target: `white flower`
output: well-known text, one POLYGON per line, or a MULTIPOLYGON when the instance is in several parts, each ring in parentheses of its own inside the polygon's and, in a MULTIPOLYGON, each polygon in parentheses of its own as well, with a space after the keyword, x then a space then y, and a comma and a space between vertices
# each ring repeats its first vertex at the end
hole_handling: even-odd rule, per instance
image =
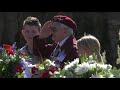
POLYGON ((95 68, 96 68, 97 63, 93 63, 95 64, 89 64, 89 69, 91 70, 95 68))
POLYGON ((89 78, 98 78, 98 74, 93 75, 92 73, 92 76, 89 78))
POLYGON ((89 58, 91 60, 93 60, 93 55, 90 55, 89 58))
POLYGON ((104 76, 97 74, 93 75, 92 73, 92 76, 89 78, 106 78, 104 76))
POLYGON ((54 74, 60 74, 60 72, 56 71, 55 70, 54 74))
POLYGON ((78 66, 75 70, 76 75, 81 75, 87 72, 88 72, 88 71, 90 68, 88 63, 83 63, 79 65, 78 66))
POLYGON ((50 70, 49 73, 50 75, 54 75, 53 74, 50 70))
POLYGON ((103 64, 97 64, 97 66, 104 70, 107 70, 112 68, 112 66, 111 65, 103 64))
POLYGON ((0 61, 3 61, 1 58, 0 61))
POLYGON ((79 62, 79 58, 75 58, 77 59, 73 59, 75 60, 72 62, 70 62, 77 65, 79 62))
POLYGON ((67 70, 75 66, 76 64, 77 66, 79 62, 79 58, 76 58, 76 59, 64 67, 64 70, 67 70))
POLYGON ((11 55, 10 53, 10 58, 13 59, 15 58, 15 55, 11 55))
POLYGON ((54 62, 48 59, 47 58, 44 62, 45 66, 55 66, 54 62))
POLYGON ((71 69, 71 66, 70 65, 66 65, 63 69, 67 71, 70 67, 71 69))
POLYGON ((10 59, 6 59, 6 62, 9 63, 10 61, 10 59))
POLYGON ((111 73, 109 78, 115 78, 113 74, 112 75, 111 73))
POLYGON ((44 67, 39 66, 39 70, 44 70, 44 67))

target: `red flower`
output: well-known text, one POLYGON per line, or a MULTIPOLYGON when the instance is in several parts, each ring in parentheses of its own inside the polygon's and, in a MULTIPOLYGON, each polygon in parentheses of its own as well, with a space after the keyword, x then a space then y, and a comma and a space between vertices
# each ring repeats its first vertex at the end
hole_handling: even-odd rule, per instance
POLYGON ((14 55, 14 51, 11 49, 6 49, 6 53, 9 55, 12 54, 10 55, 14 55))
POLYGON ((12 46, 8 44, 3 44, 3 46, 7 49, 11 49, 12 46))
POLYGON ((43 78, 49 78, 53 75, 49 74, 49 72, 43 72, 40 77, 43 78))
POLYGON ((21 74, 23 71, 21 67, 22 66, 17 65, 19 66, 16 66, 16 72, 19 72, 21 74))
POLYGON ((32 70, 32 74, 36 74, 34 73, 38 71, 38 67, 34 67, 30 70, 32 70))
POLYGON ((6 50, 6 52, 9 56, 10 54, 13 55, 14 55, 14 50, 12 50, 12 46, 8 44, 3 44, 3 48, 4 46, 6 50))
POLYGON ((58 69, 56 67, 52 66, 48 69, 53 73, 56 71, 58 71, 58 69))

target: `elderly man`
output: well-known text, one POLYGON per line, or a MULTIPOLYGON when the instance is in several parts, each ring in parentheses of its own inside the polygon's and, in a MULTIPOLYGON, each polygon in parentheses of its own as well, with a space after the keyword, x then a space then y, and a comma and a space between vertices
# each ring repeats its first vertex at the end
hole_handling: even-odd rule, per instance
POLYGON ((40 33, 40 35, 38 35, 34 36, 33 43, 34 43, 33 46, 33 53, 38 56, 43 55, 41 56, 45 59, 47 58, 52 60, 55 61, 56 67, 61 68, 64 66, 64 62, 70 61, 68 62, 70 62, 77 58, 78 57, 77 50, 77 44, 76 46, 77 42, 76 39, 73 35, 73 31, 76 30, 77 26, 75 22, 70 18, 68 16, 56 15, 58 16, 54 16, 51 21, 46 22, 43 27, 40 33), (52 35, 52 38, 55 42, 52 44, 47 44, 44 39, 48 37, 48 36, 52 35))

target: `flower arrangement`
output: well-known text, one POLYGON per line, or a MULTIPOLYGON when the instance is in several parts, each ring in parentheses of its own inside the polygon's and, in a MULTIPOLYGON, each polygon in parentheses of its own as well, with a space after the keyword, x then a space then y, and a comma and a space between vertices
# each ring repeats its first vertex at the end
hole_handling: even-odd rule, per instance
POLYGON ((17 78, 18 72, 20 74, 24 71, 21 66, 21 62, 23 59, 27 59, 30 57, 28 57, 23 53, 20 52, 20 50, 16 50, 15 44, 11 45, 13 46, 6 44, 2 44, 4 45, 0 47, 0 78, 17 78))
POLYGON ((50 78, 56 70, 57 71, 58 71, 57 66, 56 68, 54 62, 48 59, 47 59, 41 64, 33 65, 29 64, 26 68, 25 73, 25 77, 28 78, 50 78))
POLYGON ((66 65, 65 66, 64 68, 57 73, 57 75, 55 74, 51 77, 53 78, 57 78, 55 77, 60 78, 115 78, 117 75, 117 78, 120 78, 120 74, 117 73, 120 73, 120 70, 115 69, 117 68, 112 68, 112 66, 108 64, 99 63, 95 62, 98 61, 95 59, 97 59, 95 55, 91 55, 91 56, 88 57, 90 58, 85 57, 87 58, 83 57, 82 60, 82 61, 83 62, 79 63, 80 59, 78 58, 73 61, 70 63, 66 65))
POLYGON ((61 69, 62 68, 57 68, 54 62, 48 59, 46 59, 43 63, 39 64, 33 65, 29 63, 29 59, 30 60, 32 59, 24 53, 21 53, 20 50, 16 50, 15 44, 11 45, 13 46, 7 44, 3 44, 2 48, 1 46, 0 49, 0 78, 120 78, 120 69, 113 68, 112 66, 108 64, 99 63, 95 62, 97 61, 96 55, 94 54, 88 57, 84 56, 85 57, 81 58, 82 59, 76 58, 74 61, 66 63, 64 67, 61 69))
POLYGON ((91 55, 91 57, 90 55, 88 59, 87 57, 82 58, 82 62, 80 63, 79 64, 80 59, 78 58, 73 61, 66 64, 63 69, 57 68, 55 66, 54 61, 52 61, 48 59, 41 64, 39 64, 31 68, 30 70, 32 74, 32 78, 117 78, 115 77, 120 78, 120 70, 115 68, 112 68, 112 66, 108 64, 98 63, 96 61, 96 57, 95 55, 91 55))

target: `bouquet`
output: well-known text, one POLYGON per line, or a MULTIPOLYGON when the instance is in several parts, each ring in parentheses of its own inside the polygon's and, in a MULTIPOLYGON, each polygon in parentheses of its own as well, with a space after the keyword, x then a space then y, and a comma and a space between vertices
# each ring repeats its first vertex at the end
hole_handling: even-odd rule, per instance
POLYGON ((48 59, 46 59, 43 63, 35 65, 30 64, 26 67, 25 74, 25 78, 50 78, 56 70, 57 72, 58 70, 56 66, 55 66, 54 62, 48 59))
POLYGON ((4 45, 0 47, 0 78, 120 78, 120 69, 113 68, 110 64, 97 63, 96 61, 97 61, 96 55, 94 54, 88 57, 84 56, 84 57, 80 59, 81 58, 76 58, 75 60, 71 62, 67 62, 63 68, 57 68, 54 62, 48 59, 46 59, 43 63, 39 64, 33 65, 29 63, 29 59, 30 60, 32 59, 24 53, 20 53, 22 52, 20 50, 16 50, 15 44, 11 45, 13 46, 6 44, 2 44, 4 45))
POLYGON ((0 78, 17 78, 18 73, 21 74, 24 70, 21 66, 21 61, 25 59, 26 59, 30 58, 28 57, 23 53, 20 52, 20 50, 16 50, 15 44, 11 45, 13 46, 6 44, 2 44, 4 45, 0 47, 0 78))

